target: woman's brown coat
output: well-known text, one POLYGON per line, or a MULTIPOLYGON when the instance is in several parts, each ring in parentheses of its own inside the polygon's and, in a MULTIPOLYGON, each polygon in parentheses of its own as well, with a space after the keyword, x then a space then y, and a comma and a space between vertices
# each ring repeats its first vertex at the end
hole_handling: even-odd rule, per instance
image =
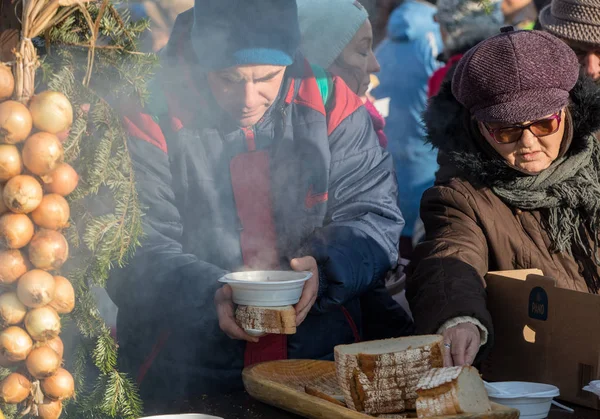
MULTIPOLYGON (((441 157, 437 183, 422 196, 421 215, 426 231, 426 238, 416 249, 408 270, 407 294, 415 320, 418 333, 435 333, 444 322, 458 316, 470 316, 476 318, 489 330, 488 349, 494 340, 492 320, 487 308, 484 277, 488 271, 539 268, 546 274, 555 278, 559 287, 589 292, 582 274, 581 263, 590 263, 589 257, 550 252, 550 240, 544 229, 540 212, 509 207, 489 188, 478 183, 441 157)), ((470 148, 466 143, 471 141, 472 132, 461 108, 445 84, 438 99, 430 105, 426 118, 431 142, 443 151, 458 151, 464 146, 466 156, 470 148)), ((572 117, 573 141, 594 131, 600 121, 600 98, 595 96, 578 98, 570 108, 572 117)), ((578 95, 585 95, 585 89, 577 89, 578 95)))

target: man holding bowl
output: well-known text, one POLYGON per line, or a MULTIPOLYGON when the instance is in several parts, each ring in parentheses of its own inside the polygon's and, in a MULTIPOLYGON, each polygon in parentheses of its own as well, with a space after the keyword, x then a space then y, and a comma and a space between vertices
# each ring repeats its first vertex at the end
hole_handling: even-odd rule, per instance
MULTIPOLYGON (((309 65, 297 52, 300 39, 295 0, 197 0, 195 8, 179 16, 162 60, 147 113, 129 112, 125 121, 132 139, 127 143, 136 169, 139 197, 146 208, 144 220, 145 236, 133 260, 110 281, 109 292, 119 308, 118 335, 123 368, 137 377, 146 406, 158 406, 159 411, 183 409, 183 401, 210 392, 241 388, 241 369, 256 362, 288 358, 333 359, 333 346, 361 340, 363 330, 361 298, 374 293, 382 298, 377 305, 385 313, 378 322, 391 325, 388 336, 410 333, 413 323, 385 292, 383 277, 397 262, 399 236, 404 223, 397 205, 397 189, 392 160, 380 146, 363 103, 339 79, 309 65), (299 302, 295 305, 297 334, 251 337, 235 323, 231 288, 217 283, 225 273, 245 269, 310 271, 314 275, 306 282, 299 302)), ((365 12, 360 4, 349 0, 348 15, 362 25, 365 12)))

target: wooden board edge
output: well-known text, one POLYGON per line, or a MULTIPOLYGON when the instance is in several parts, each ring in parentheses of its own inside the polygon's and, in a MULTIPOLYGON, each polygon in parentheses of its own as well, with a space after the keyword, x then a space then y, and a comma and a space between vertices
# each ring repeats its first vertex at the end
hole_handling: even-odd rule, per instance
POLYGON ((341 407, 317 397, 286 387, 277 385, 272 381, 263 378, 253 373, 253 367, 244 370, 242 374, 243 383, 246 390, 252 397, 262 402, 292 413, 305 417, 308 413, 310 418, 331 418, 333 417, 343 419, 373 419, 373 417, 350 409, 346 407, 341 407), (291 399, 295 399, 302 404, 303 410, 291 408, 270 395, 275 392, 291 399))

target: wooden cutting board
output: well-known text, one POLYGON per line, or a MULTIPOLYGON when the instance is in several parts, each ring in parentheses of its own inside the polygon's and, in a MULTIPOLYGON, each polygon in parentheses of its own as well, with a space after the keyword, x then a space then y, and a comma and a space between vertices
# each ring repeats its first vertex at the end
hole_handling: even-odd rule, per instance
MULTIPOLYGON (((298 360, 284 360, 263 363, 247 368, 243 371, 243 381, 247 392, 253 397, 263 402, 307 418, 318 419, 330 419, 334 418, 349 419, 368 419, 372 416, 352 410, 321 398, 306 394, 306 387, 317 391, 333 398, 341 396, 342 392, 338 385, 335 370, 335 363, 330 361, 298 360)), ((492 403, 492 412, 484 414, 465 414, 442 417, 456 419, 516 419, 520 416, 518 410, 492 403)))

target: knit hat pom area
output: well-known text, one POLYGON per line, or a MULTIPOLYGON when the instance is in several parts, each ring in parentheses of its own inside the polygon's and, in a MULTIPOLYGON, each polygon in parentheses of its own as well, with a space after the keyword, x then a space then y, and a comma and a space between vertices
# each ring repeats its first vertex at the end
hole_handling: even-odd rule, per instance
POLYGON ((484 122, 494 122, 517 123, 534 120, 555 113, 568 104, 570 92, 576 84, 579 74, 579 64, 575 53, 563 42, 550 34, 539 31, 517 31, 510 27, 502 28, 502 33, 482 42, 467 52, 459 62, 452 80, 452 92, 456 99, 478 120, 484 122))
POLYGON ((195 0, 194 9, 194 22, 191 33, 191 41, 199 65, 206 70, 217 70, 240 65, 279 65, 286 66, 291 64, 300 44, 300 33, 296 0, 195 0))

